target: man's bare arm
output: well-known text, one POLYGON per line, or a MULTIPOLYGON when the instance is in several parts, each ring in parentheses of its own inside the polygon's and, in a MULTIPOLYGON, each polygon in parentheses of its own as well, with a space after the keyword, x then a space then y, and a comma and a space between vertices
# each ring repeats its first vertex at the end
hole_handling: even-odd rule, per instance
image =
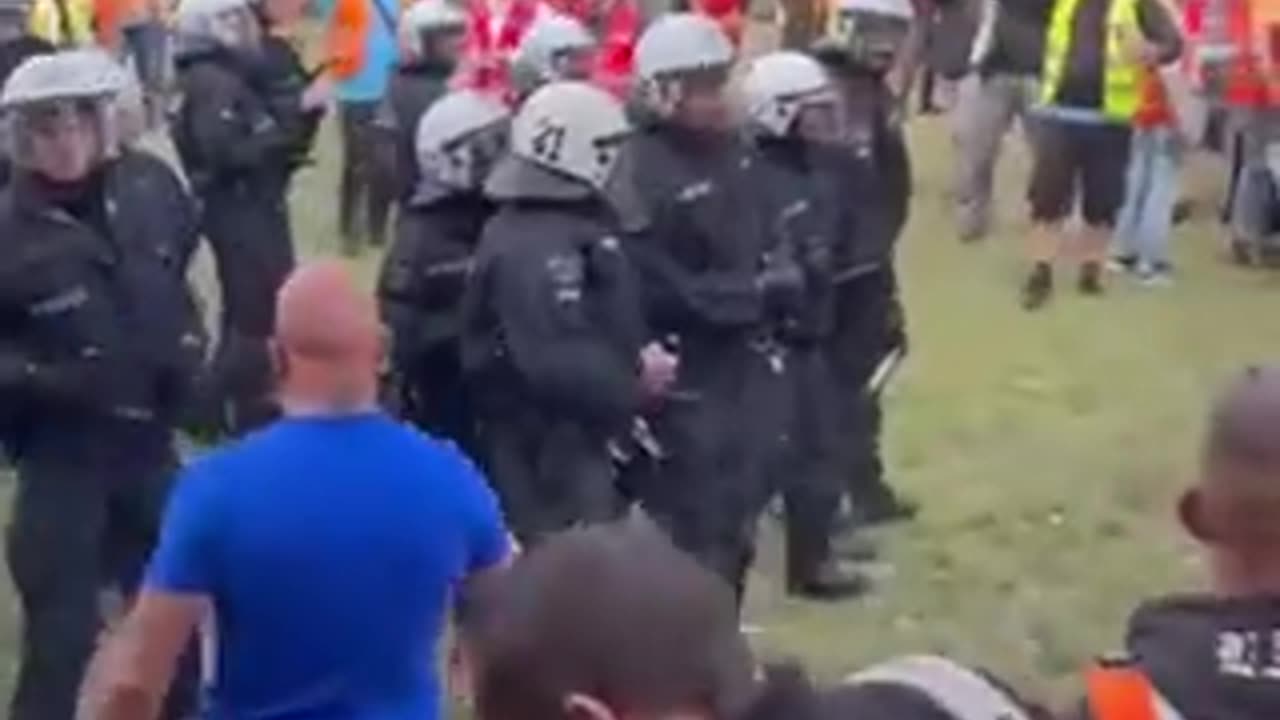
POLYGON ((207 602, 204 596, 153 591, 143 591, 117 631, 107 638, 91 663, 82 688, 76 720, 155 720, 162 707, 179 658, 206 611, 207 602))

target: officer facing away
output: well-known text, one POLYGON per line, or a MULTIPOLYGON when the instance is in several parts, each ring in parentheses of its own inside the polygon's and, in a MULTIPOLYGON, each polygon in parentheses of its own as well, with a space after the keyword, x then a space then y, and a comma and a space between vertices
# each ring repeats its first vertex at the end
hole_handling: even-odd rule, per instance
POLYGON ((654 337, 678 350, 681 361, 678 384, 664 410, 652 419, 665 455, 659 481, 640 491, 644 505, 671 534, 676 545, 695 556, 741 592, 753 555, 755 523, 768 495, 767 465, 776 453, 779 412, 787 403, 772 393, 785 394, 785 359, 766 319, 773 308, 785 308, 804 280, 799 272, 783 263, 769 263, 765 221, 758 216, 746 150, 730 123, 727 84, 735 56, 733 47, 714 21, 696 13, 665 15, 649 26, 638 42, 636 57, 640 130, 627 149, 646 225, 631 237, 627 248, 643 274, 647 314, 654 337))
POLYGON ((898 119, 900 104, 885 80, 908 36, 913 11, 908 0, 843 0, 834 14, 829 33, 815 48, 817 58, 829 71, 843 99, 844 124, 841 185, 853 198, 855 224, 848 228, 834 255, 835 328, 828 345, 829 363, 840 392, 833 394, 852 403, 839 414, 845 424, 838 436, 853 440, 842 444, 842 471, 847 479, 854 519, 865 524, 911 518, 916 507, 900 498, 884 483, 879 441, 881 418, 879 391, 885 374, 876 370, 891 367, 906 350, 905 326, 894 266, 894 247, 908 216, 911 182, 909 157, 898 119))
POLYGON ((398 29, 401 59, 390 79, 387 91, 372 123, 377 134, 377 181, 372 189, 370 226, 378 233, 386 226, 391 206, 398 202, 401 211, 418 188, 419 171, 415 149, 419 121, 425 111, 448 92, 448 81, 456 69, 465 33, 466 14, 443 0, 427 0, 410 5, 400 18, 398 29))
MULTIPOLYGON (((191 379, 202 358, 180 248, 194 248, 198 232, 180 182, 163 162, 118 150, 112 115, 122 73, 101 54, 73 51, 33 57, 13 72, 0 96, 0 109, 12 130, 8 149, 15 166, 14 182, 0 195, 0 236, 7 246, 0 262, 0 416, 4 445, 18 468, 18 485, 7 543, 9 569, 22 602, 24 629, 17 685, 8 716, 15 720, 71 719, 80 678, 101 627, 99 591, 107 587, 131 595, 154 541, 176 460, 171 431, 189 396, 191 379)), ((172 696, 175 712, 191 697, 180 691, 172 696)))
POLYGON ((486 192, 500 207, 485 227, 463 311, 463 362, 476 392, 489 471, 518 539, 527 544, 575 524, 609 520, 619 509, 608 444, 645 405, 660 397, 674 376, 675 359, 656 346, 642 348, 645 336, 643 314, 630 263, 619 247, 617 221, 605 198, 628 127, 621 105, 604 91, 583 83, 567 82, 545 86, 528 99, 513 121, 510 154, 487 181, 486 192))
POLYGON ((846 205, 825 162, 840 129, 840 99, 822 66, 808 55, 787 51, 762 55, 751 64, 742 82, 749 131, 756 151, 752 169, 771 233, 772 255, 801 273, 803 282, 789 307, 771 319, 779 341, 786 350, 791 392, 790 412, 782 435, 787 439, 774 478, 787 500, 787 581, 791 593, 822 599, 837 599, 857 594, 868 587, 864 578, 845 574, 829 553, 830 534, 845 485, 838 466, 839 446, 849 439, 837 435, 841 427, 836 416, 846 403, 832 402, 840 390, 834 383, 825 350, 833 331, 832 256, 846 222, 846 205))
POLYGON ((397 219, 396 238, 382 266, 378 286, 383 322, 392 330, 392 400, 406 418, 433 434, 452 439, 468 450, 475 450, 472 404, 465 390, 460 363, 461 306, 474 251, 493 206, 482 190, 484 181, 505 147, 510 113, 501 101, 473 90, 461 90, 445 96, 429 109, 417 127, 418 188, 397 219))
POLYGON ((178 43, 177 60, 182 98, 171 126, 174 142, 193 187, 203 203, 202 228, 212 247, 222 296, 219 342, 213 364, 210 393, 219 429, 238 434, 269 421, 276 412, 269 397, 271 374, 266 348, 273 321, 273 297, 295 262, 286 203, 287 185, 294 165, 297 138, 273 111, 273 98, 258 84, 262 30, 247 0, 184 0, 177 14, 178 43))

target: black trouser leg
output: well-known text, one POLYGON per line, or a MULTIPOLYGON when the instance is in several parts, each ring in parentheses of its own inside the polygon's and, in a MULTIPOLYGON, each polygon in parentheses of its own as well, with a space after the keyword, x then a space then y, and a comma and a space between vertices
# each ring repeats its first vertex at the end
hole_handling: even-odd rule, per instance
POLYGON ((222 295, 222 322, 211 375, 213 401, 221 430, 234 435, 242 434, 274 420, 277 414, 275 403, 270 396, 274 380, 266 342, 274 330, 274 311, 277 292, 295 265, 288 214, 282 198, 250 198, 241 193, 226 193, 207 197, 204 225, 213 252, 222 295))
POLYGON ((816 350, 797 355, 794 363, 796 392, 794 432, 795 443, 785 477, 787 581, 790 587, 802 586, 813 580, 830 555, 830 541, 836 515, 844 488, 835 464, 837 447, 848 439, 838 437, 834 401, 842 390, 834 384, 822 353, 816 350))
POLYGON ((7 562, 20 601, 23 626, 17 679, 9 714, 10 720, 70 720, 73 716, 80 682, 100 627, 98 595, 101 584, 102 543, 107 521, 105 489, 93 470, 72 464, 28 461, 19 465, 17 493, 7 540, 7 562))
POLYGON ((350 253, 357 252, 363 242, 367 228, 361 228, 358 214, 362 207, 367 211, 370 201, 372 174, 371 160, 374 152, 372 123, 376 113, 376 102, 352 102, 342 104, 340 112, 341 134, 343 153, 339 192, 339 226, 343 241, 343 250, 350 253))

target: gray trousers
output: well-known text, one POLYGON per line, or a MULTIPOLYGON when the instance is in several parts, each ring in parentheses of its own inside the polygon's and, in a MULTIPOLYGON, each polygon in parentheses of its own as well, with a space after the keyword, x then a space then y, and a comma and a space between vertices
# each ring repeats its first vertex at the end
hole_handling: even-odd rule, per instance
POLYGON ((1273 251, 1280 242, 1280 232, 1277 232, 1276 221, 1280 213, 1280 158, 1275 150, 1268 152, 1268 146, 1280 146, 1280 111, 1239 111, 1232 118, 1232 128, 1240 146, 1240 165, 1235 189, 1229 210, 1231 230, 1234 238, 1252 250, 1267 249, 1273 251))
POLYGON ((989 230, 995 171, 1004 137, 1016 119, 1021 119, 1024 134, 1029 136, 1032 131, 1028 112, 1036 100, 1036 79, 1024 75, 972 73, 961 81, 956 104, 953 110, 953 137, 956 149, 953 188, 958 227, 962 238, 973 240, 985 236, 989 230))

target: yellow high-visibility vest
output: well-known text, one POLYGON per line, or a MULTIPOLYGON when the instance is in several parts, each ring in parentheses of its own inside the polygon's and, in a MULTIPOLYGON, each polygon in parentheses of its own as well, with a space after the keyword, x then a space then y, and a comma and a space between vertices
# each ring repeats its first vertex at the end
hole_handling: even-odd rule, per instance
POLYGON ((93 11, 92 0, 36 0, 31 8, 28 21, 29 31, 34 35, 58 47, 78 47, 90 44, 93 40, 93 11), (62 8, 66 9, 67 17, 62 18, 62 8))
MULTIPOLYGON (((1126 122, 1130 121, 1138 108, 1140 97, 1139 88, 1142 66, 1134 55, 1134 46, 1143 38, 1138 15, 1138 0, 1112 0, 1106 22, 1105 59, 1102 112, 1109 119, 1126 122)), ((1054 104, 1065 75, 1074 39, 1075 18, 1081 0, 1057 0, 1048 29, 1042 75, 1041 102, 1046 105, 1054 104)))

